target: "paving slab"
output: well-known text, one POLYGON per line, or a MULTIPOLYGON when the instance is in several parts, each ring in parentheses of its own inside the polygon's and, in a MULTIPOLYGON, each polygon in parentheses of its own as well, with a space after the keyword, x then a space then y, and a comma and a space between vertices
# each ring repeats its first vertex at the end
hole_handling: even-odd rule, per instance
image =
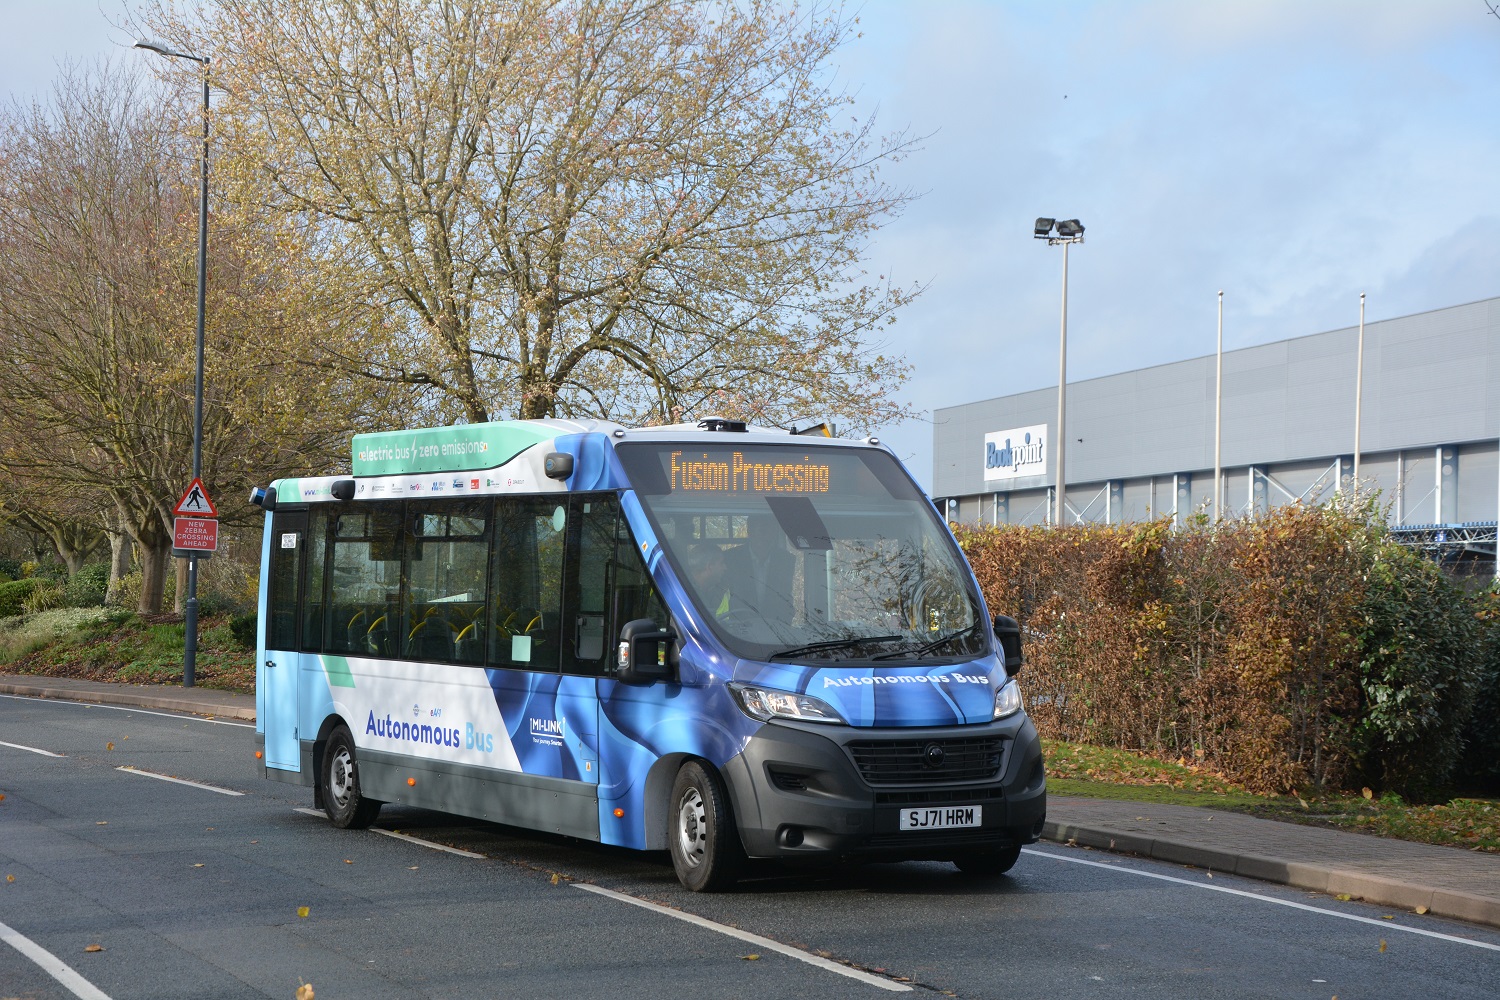
POLYGON ((1135 802, 1050 796, 1044 839, 1134 854, 1159 860, 1200 867, 1410 910, 1425 907, 1434 914, 1500 927, 1500 855, 1444 846, 1429 845, 1328 828, 1303 825, 1192 806, 1152 805, 1135 802))

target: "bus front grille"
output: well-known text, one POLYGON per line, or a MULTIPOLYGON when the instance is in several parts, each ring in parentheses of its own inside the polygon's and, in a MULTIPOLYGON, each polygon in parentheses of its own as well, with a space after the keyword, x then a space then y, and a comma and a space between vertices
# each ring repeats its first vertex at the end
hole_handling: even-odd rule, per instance
POLYGON ((846 745, 863 777, 870 785, 916 784, 983 781, 993 779, 1000 771, 1004 740, 998 736, 970 738, 879 740, 852 741, 846 745))

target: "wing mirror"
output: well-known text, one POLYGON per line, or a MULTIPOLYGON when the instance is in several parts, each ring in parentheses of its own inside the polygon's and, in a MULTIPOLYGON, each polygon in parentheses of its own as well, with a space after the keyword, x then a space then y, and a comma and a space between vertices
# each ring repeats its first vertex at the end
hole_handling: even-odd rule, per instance
POLYGON ((993 620, 993 630, 1003 652, 1005 667, 1008 675, 1012 677, 1018 675, 1024 663, 1021 636, 1021 629, 1018 622, 1010 616, 996 615, 993 620))
POLYGON ((626 623, 622 628, 617 649, 615 678, 625 683, 648 684, 658 680, 669 680, 675 675, 677 634, 669 628, 662 628, 652 619, 639 619, 626 623))

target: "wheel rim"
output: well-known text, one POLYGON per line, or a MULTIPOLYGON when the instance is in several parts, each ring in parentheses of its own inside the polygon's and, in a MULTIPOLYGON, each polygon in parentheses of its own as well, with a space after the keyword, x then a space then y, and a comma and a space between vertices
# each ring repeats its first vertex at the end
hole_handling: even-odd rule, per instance
POLYGON ((339 811, 347 808, 355 792, 354 764, 352 756, 348 748, 340 745, 334 752, 329 769, 329 793, 339 811))
POLYGON ((678 838, 679 853, 687 866, 697 868, 705 859, 707 844, 707 821, 705 804, 699 790, 691 787, 683 794, 679 807, 678 838))

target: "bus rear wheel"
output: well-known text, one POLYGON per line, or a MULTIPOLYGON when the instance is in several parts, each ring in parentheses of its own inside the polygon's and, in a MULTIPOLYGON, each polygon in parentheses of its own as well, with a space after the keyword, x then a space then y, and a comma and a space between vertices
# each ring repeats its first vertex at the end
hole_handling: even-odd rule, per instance
POLYGON ((734 883, 744 863, 744 857, 726 791, 722 782, 712 769, 697 761, 689 761, 681 767, 674 783, 670 803, 668 842, 675 871, 682 885, 694 892, 716 891, 726 888, 734 883))
POLYGON ((324 750, 320 777, 322 797, 325 812, 334 826, 341 828, 363 829, 371 826, 378 813, 382 803, 362 796, 353 740, 348 728, 340 726, 330 734, 324 750))

